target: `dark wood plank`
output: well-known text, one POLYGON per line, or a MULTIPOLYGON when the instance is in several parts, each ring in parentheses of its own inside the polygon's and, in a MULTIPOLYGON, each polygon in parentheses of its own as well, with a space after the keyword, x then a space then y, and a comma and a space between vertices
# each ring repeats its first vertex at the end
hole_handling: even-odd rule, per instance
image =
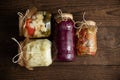
POLYGON ((40 10, 45 10, 49 11, 53 13, 57 13, 58 8, 59 9, 62 9, 64 13, 65 12, 69 12, 74 14, 75 21, 76 20, 82 20, 82 16, 83 12, 86 12, 86 19, 90 19, 95 20, 98 24, 102 24, 99 26, 119 26, 120 24, 120 23, 117 22, 120 22, 120 1, 118 0, 111 0, 107 1, 101 0, 102 1, 91 0, 93 1, 86 0, 81 1, 77 0, 71 1, 64 0, 60 1, 62 0, 55 2, 57 1, 53 1, 43 0, 45 1, 39 0, 27 0, 13 1, 15 0, 11 1, 7 0, 7 2, 2 1, 0 7, 1 14, 0 12, 0 14, 4 15, 5 14, 10 16, 13 15, 17 15, 15 14, 19 11, 24 12, 26 12, 24 11, 30 7, 35 6, 40 10))
POLYGON ((0 70, 1 73, 0 74, 1 80, 120 80, 120 66, 51 66, 46 68, 46 67, 37 68, 36 67, 34 71, 29 71, 21 67, 17 66, 14 67, 10 66, 8 67, 10 68, 6 67, 1 67, 0 70))

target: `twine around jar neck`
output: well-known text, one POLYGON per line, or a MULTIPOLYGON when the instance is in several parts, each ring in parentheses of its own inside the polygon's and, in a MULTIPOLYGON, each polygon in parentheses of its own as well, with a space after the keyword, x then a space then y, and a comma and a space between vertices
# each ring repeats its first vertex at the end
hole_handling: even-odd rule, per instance
POLYGON ((76 20, 75 25, 77 24, 81 24, 81 25, 77 27, 75 26, 74 25, 75 28, 80 30, 80 32, 82 28, 85 24, 86 28, 88 28, 88 25, 85 19, 85 11, 83 14, 83 21, 81 22, 82 21, 77 21, 76 20))
POLYGON ((23 22, 28 14, 29 14, 30 10, 28 9, 25 14, 24 16, 21 12, 16 13, 20 16, 21 18, 22 16, 22 20, 23 22))
POLYGON ((61 18, 62 21, 67 21, 69 19, 73 20, 73 18, 72 14, 68 13, 63 13, 61 9, 58 9, 58 11, 59 17, 57 18, 61 18))
MULTIPOLYGON (((88 22, 85 18, 85 11, 83 14, 83 21, 77 21, 75 22, 75 26, 74 27, 79 30, 77 31, 80 32, 83 27, 86 28, 90 28, 92 26, 96 28, 96 31, 98 27, 97 27, 95 23, 91 25, 92 24, 88 24, 88 22), (76 27, 76 24, 80 24, 80 26, 76 27)), ((90 21, 92 22, 91 19, 90 21)), ((93 22, 94 22, 94 21, 93 20, 93 22)))
POLYGON ((10 38, 13 40, 18 44, 20 52, 12 58, 12 62, 14 63, 18 63, 19 59, 22 58, 23 58, 23 52, 21 44, 14 38, 10 38), (18 59, 16 61, 15 58, 16 58, 18 57, 18 59), (20 56, 22 57, 19 57, 20 56))
POLYGON ((58 9, 58 12, 59 14, 63 21, 63 18, 62 14, 63 14, 61 9, 58 9))

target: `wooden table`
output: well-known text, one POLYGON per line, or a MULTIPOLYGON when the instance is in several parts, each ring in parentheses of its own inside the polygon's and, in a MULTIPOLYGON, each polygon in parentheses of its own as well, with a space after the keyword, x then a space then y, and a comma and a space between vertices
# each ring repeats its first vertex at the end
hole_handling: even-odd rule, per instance
POLYGON ((3 0, 1 1, 0 2, 0 80, 120 80, 120 0, 3 0), (36 6, 39 10, 44 10, 49 11, 56 14, 58 9, 62 9, 63 12, 68 12, 73 14, 76 21, 79 20, 81 21, 83 12, 86 12, 85 18, 88 20, 92 20, 96 21, 99 29, 98 30, 97 37, 98 47, 97 54, 94 56, 78 56, 74 62, 66 63, 68 62, 55 62, 49 67, 43 67, 37 68, 36 67, 34 71, 29 71, 23 67, 21 67, 17 64, 13 64, 11 60, 14 55, 17 54, 17 46, 15 42, 11 40, 11 37, 16 37, 19 41, 20 39, 18 36, 18 17, 17 13, 18 11, 25 12, 25 10, 32 6, 36 6))

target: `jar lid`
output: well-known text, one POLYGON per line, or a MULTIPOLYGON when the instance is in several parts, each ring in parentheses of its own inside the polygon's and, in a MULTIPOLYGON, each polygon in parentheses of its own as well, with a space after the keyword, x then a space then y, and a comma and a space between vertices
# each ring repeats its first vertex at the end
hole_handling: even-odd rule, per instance
POLYGON ((64 13, 61 15, 64 19, 64 17, 67 18, 73 19, 73 15, 69 13, 64 13))
POLYGON ((85 22, 89 25, 95 26, 96 24, 97 23, 91 20, 89 20, 85 22))
POLYGON ((63 13, 60 15, 61 14, 57 14, 55 17, 55 19, 60 18, 60 17, 73 19, 73 15, 69 13, 63 13))
POLYGON ((62 21, 63 18, 63 20, 66 19, 64 20, 69 19, 73 19, 73 15, 69 13, 62 13, 61 15, 59 14, 58 13, 55 17, 56 22, 58 23, 62 21))

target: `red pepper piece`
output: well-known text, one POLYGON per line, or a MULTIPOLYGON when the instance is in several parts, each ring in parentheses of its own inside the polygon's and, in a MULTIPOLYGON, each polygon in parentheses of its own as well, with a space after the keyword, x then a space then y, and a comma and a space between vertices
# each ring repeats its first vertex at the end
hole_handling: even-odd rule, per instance
POLYGON ((30 25, 31 21, 32 23, 32 19, 27 19, 26 22, 26 28, 29 36, 32 36, 34 34, 35 30, 35 28, 34 28, 31 26, 30 25))

